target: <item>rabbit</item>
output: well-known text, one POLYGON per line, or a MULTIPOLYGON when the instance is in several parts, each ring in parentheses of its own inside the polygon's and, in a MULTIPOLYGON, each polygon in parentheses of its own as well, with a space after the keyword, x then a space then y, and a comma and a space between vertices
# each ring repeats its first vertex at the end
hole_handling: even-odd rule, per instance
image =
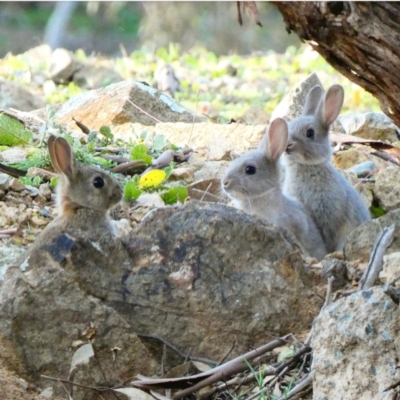
POLYGON ((313 220, 305 211, 303 207, 299 202, 284 195, 281 189, 279 158, 286 149, 288 136, 288 127, 286 121, 281 118, 277 118, 271 124, 269 130, 265 135, 258 149, 250 151, 233 161, 229 166, 221 182, 222 191, 233 200, 234 206, 248 213, 254 214, 269 223, 287 230, 294 236, 302 247, 312 256, 320 260, 326 255, 325 245, 319 232, 313 220))
POLYGON ((50 243, 61 233, 67 233, 73 231, 87 232, 93 237, 118 236, 117 228, 108 216, 109 210, 122 200, 122 190, 116 181, 106 172, 95 167, 83 165, 78 163, 69 144, 64 138, 51 135, 48 140, 48 147, 52 164, 55 170, 59 175, 59 181, 56 192, 56 199, 58 215, 44 230, 28 250, 24 257, 25 261, 34 250, 50 243))
POLYGON ((320 86, 314 86, 308 93, 302 114, 288 123, 289 129, 289 138, 287 148, 283 156, 286 171, 283 188, 285 194, 300 201, 314 220, 324 240, 328 253, 343 250, 345 240, 348 234, 359 225, 371 219, 369 211, 359 194, 343 176, 335 168, 331 160, 331 148, 328 135, 330 126, 337 118, 343 105, 344 97, 344 89, 339 85, 332 85, 325 94, 320 86))

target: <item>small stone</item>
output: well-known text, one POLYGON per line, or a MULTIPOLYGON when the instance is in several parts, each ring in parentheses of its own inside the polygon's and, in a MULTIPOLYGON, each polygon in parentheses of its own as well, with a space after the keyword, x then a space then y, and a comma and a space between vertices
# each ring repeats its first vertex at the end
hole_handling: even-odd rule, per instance
POLYGON ((40 393, 40 396, 46 399, 51 399, 53 396, 53 388, 51 387, 49 387, 45 389, 40 393))
POLYGON ((28 185, 24 187, 27 189, 28 193, 31 197, 35 197, 39 195, 39 189, 33 186, 28 185))
POLYGON ((4 162, 9 163, 13 163, 25 161, 27 157, 27 151, 21 148, 19 148, 15 147, 8 150, 5 150, 1 152, 2 158, 4 162))
POLYGON ((6 192, 0 189, 0 200, 4 197, 5 193, 6 192))
POLYGON ((372 175, 375 169, 375 165, 374 162, 370 161, 366 161, 364 162, 356 165, 352 167, 347 169, 347 172, 354 173, 356 174, 358 178, 364 178, 368 176, 372 175))
POLYGON ((11 179, 11 177, 10 176, 6 174, 0 173, 0 190, 4 190, 8 187, 8 183, 11 179))
POLYGON ((399 167, 395 166, 390 166, 381 170, 380 170, 376 176, 375 188, 374 192, 380 204, 385 211, 389 211, 400 208, 400 171, 399 167))
POLYGON ((42 218, 37 215, 32 215, 32 217, 30 219, 33 224, 37 226, 44 226, 48 224, 49 222, 49 221, 42 218))
POLYGON ((50 77, 55 83, 64 83, 70 82, 75 72, 82 68, 82 64, 76 59, 72 52, 65 49, 59 48, 54 51, 51 56, 50 77))
MULTIPOLYGON (((383 265, 382 270, 379 275, 379 279, 385 284, 386 284, 394 278, 400 277, 400 252, 396 252, 394 253, 385 255, 383 261, 383 265)), ((400 280, 395 283, 396 286, 400 286, 400 280)))
POLYGON ((8 188, 7 188, 9 191, 20 192, 25 189, 25 185, 18 179, 17 178, 13 178, 9 181, 8 188))
POLYGON ((39 177, 43 179, 50 180, 55 177, 57 177, 57 174, 50 171, 35 167, 32 167, 27 170, 27 176, 32 178, 39 177))
POLYGON ((193 182, 194 178, 194 172, 192 168, 185 168, 181 167, 183 168, 177 168, 173 170, 169 179, 172 181, 176 181, 193 182))
POLYGON ((19 386, 24 390, 26 391, 27 390, 29 386, 28 382, 21 378, 18 378, 17 381, 18 386, 19 386))
POLYGON ((151 208, 155 208, 164 207, 165 205, 164 201, 162 199, 158 194, 154 193, 143 193, 136 201, 137 204, 141 206, 151 208))
POLYGON ((48 184, 41 184, 39 187, 39 195, 43 197, 43 198, 47 200, 51 200, 52 192, 48 184))

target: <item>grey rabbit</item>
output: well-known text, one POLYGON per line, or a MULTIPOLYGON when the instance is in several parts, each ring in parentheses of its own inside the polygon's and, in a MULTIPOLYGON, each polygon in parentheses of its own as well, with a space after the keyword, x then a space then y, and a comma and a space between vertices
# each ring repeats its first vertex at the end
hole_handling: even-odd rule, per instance
POLYGON ((282 193, 281 186, 279 158, 287 147, 288 133, 288 127, 286 121, 281 118, 277 118, 271 124, 269 130, 265 135, 258 149, 250 151, 233 161, 229 166, 221 182, 222 190, 233 200, 236 207, 244 211, 257 216, 271 224, 284 228, 290 232, 310 255, 320 260, 326 255, 325 245, 319 232, 313 220, 305 211, 302 205, 297 201, 286 196, 282 193))
POLYGON ((286 167, 286 174, 284 184, 284 193, 299 200, 313 218, 322 235, 328 252, 341 251, 348 234, 359 225, 371 219, 369 211, 359 194, 343 176, 335 168, 331 160, 331 148, 329 140, 329 129, 340 113, 344 99, 344 89, 339 85, 332 85, 325 94, 320 86, 313 87, 308 93, 302 115, 289 122, 289 137, 287 149, 283 157, 286 167))

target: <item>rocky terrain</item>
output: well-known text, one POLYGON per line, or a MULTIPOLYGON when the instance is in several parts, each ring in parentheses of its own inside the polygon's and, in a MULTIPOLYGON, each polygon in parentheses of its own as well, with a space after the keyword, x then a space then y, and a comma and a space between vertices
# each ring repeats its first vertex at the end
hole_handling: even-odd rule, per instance
MULTIPOLYGON (((4 398, 69 398, 77 399, 114 398, 171 398, 176 392, 196 383, 149 382, 130 384, 137 375, 172 378, 206 372, 223 360, 233 360, 280 337, 286 338, 252 364, 259 371, 242 375, 242 392, 238 381, 223 389, 205 385, 195 398, 293 398, 296 387, 302 398, 310 398, 311 382, 314 399, 352 399, 388 399, 395 395, 399 378, 397 355, 399 351, 399 304, 396 280, 399 276, 400 242, 399 129, 376 106, 372 99, 357 100, 360 92, 337 78, 346 90, 346 111, 334 124, 331 134, 334 164, 360 193, 375 219, 357 228, 348 236, 343 253, 330 254, 319 263, 303 254, 288 234, 232 207, 221 193, 219 180, 232 158, 258 145, 270 120, 278 116, 290 119, 300 114, 309 87, 334 81, 322 67, 297 78, 280 98, 263 107, 238 108, 228 103, 245 103, 237 94, 259 90, 261 98, 279 86, 279 79, 268 83, 268 89, 260 89, 264 78, 235 76, 225 59, 220 73, 196 80, 191 69, 183 79, 181 62, 176 60, 176 76, 158 76, 175 98, 153 88, 134 55, 115 69, 104 60, 86 59, 59 49, 52 53, 42 46, 18 57, 9 56, 0 63, 5 78, 0 83, 0 171, 0 392, 4 398), (101 242, 88 231, 65 238, 62 234, 46 251, 34 253, 27 261, 22 257, 25 250, 56 215, 54 200, 54 175, 42 143, 48 133, 70 136, 80 160, 109 168, 124 189, 125 200, 111 215, 116 219, 129 220, 121 239, 101 242), (139 180, 151 168, 169 170, 166 183, 153 190, 143 188, 138 196, 139 180), (363 286, 363 274, 374 262, 384 264, 373 286, 363 286), (210 97, 227 103, 225 111, 222 103, 197 101, 202 84, 210 97), (103 386, 147 391, 122 393, 98 390, 103 386), (19 62, 20 73, 12 83, 7 68, 19 62), (153 159, 148 165, 137 163, 140 144, 148 150, 140 156, 153 159), (121 76, 131 62, 139 72, 135 78, 121 76), (173 370, 189 359, 193 363, 186 369, 173 370), (183 93, 173 91, 178 75, 183 93), (172 187, 182 194, 169 201, 172 187), (29 73, 30 89, 22 83, 29 73), (312 328, 311 348, 307 339, 312 328), (169 153, 168 163, 160 157, 169 153)), ((230 370, 219 385, 235 374, 230 370)))

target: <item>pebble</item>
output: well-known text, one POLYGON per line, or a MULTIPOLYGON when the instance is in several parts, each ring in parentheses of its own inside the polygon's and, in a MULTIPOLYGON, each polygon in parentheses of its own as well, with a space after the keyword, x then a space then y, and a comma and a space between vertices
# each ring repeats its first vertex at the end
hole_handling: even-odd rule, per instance
POLYGON ((52 193, 50 188, 48 184, 41 184, 39 187, 39 192, 40 196, 41 196, 47 200, 51 200, 52 193))
POLYGON ((5 190, 9 181, 11 178, 10 176, 6 174, 0 173, 0 190, 5 190))
POLYGON ((358 178, 362 178, 367 177, 367 176, 372 174, 375 168, 375 166, 374 162, 370 161, 366 161, 347 169, 346 171, 348 172, 352 172, 356 174, 358 178))
POLYGON ((8 188, 7 188, 9 191, 20 192, 25 189, 25 186, 20 180, 16 178, 12 178, 10 182, 9 180, 8 188))

